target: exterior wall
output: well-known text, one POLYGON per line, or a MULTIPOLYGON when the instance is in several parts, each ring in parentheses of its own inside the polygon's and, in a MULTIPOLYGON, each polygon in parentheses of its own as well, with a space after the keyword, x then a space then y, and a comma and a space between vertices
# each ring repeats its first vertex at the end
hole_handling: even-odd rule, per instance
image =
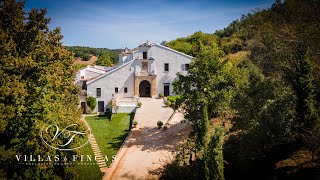
POLYGON ((90 79, 98 76, 105 73, 105 71, 92 68, 88 66, 87 67, 80 70, 79 71, 76 75, 77 81, 83 80, 81 78, 81 76, 84 76, 84 79, 90 79))
POLYGON ((172 83, 177 78, 176 74, 179 72, 183 73, 181 74, 186 74, 186 71, 183 71, 183 65, 186 64, 190 64, 192 61, 192 57, 185 55, 183 55, 172 50, 169 50, 164 47, 157 45, 155 45, 150 48, 148 52, 148 56, 152 56, 155 60, 153 64, 154 71, 157 76, 157 80, 156 85, 157 83, 156 96, 160 93, 164 94, 164 83, 170 83, 170 95, 174 95, 172 83), (169 63, 169 71, 167 72, 164 71, 164 65, 165 63, 169 63))
MULTIPOLYGON (((174 96, 172 83, 177 79, 176 73, 180 73, 185 75, 188 73, 183 69, 184 64, 190 64, 192 61, 192 57, 160 45, 154 44, 151 46, 139 47, 134 53, 119 57, 119 64, 120 66, 95 79, 87 82, 87 95, 95 97, 99 101, 104 101, 104 109, 106 112, 106 108, 111 108, 109 103, 113 97, 118 100, 121 99, 137 97, 139 93, 139 85, 141 81, 146 80, 150 82, 151 86, 151 96, 154 97, 160 93, 164 94, 164 84, 170 84, 169 94, 174 96), (141 66, 143 61, 148 63, 148 72, 141 72, 141 66), (101 88, 101 97, 96 97, 96 88, 101 88), (164 71, 164 64, 169 63, 169 72, 164 71), (147 60, 143 59, 143 52, 147 52, 147 60), (124 88, 128 87, 128 92, 124 94, 124 88), (118 94, 115 93, 115 87, 118 87, 118 94), (155 60, 148 60, 152 57, 155 60)), ((133 111, 135 106, 120 105, 125 107, 119 108, 119 112, 133 111)), ((93 111, 97 111, 98 107, 97 108, 93 111)))
MULTIPOLYGON (((97 102, 100 101, 104 101, 104 106, 105 104, 104 110, 106 110, 106 108, 110 108, 110 104, 108 103, 111 101, 113 94, 115 99, 120 98, 124 98, 133 97, 134 95, 134 75, 133 77, 134 72, 133 63, 135 61, 131 61, 107 73, 107 75, 103 75, 103 76, 88 82, 87 83, 87 96, 92 96, 96 98, 97 102), (96 96, 96 88, 101 88, 101 96, 99 97, 96 96), (124 93, 124 88, 127 87, 128 91, 127 93, 124 93), (115 91, 115 87, 118 87, 118 92, 116 95, 115 91)), ((98 107, 96 107, 95 112, 96 112, 98 107)))

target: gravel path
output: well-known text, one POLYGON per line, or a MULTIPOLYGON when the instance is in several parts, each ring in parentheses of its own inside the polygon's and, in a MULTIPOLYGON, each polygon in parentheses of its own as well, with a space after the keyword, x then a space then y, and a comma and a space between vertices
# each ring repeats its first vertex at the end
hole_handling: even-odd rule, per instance
POLYGON ((183 119, 183 115, 177 111, 173 116, 167 130, 157 129, 157 121, 161 121, 165 124, 174 111, 170 108, 165 107, 162 99, 146 98, 141 98, 142 107, 137 110, 135 118, 138 122, 138 127, 132 130, 132 132, 129 136, 126 145, 123 155, 118 159, 113 171, 108 173, 103 179, 122 180, 158 179, 158 176, 153 173, 153 171, 161 167, 166 163, 171 161, 173 157, 173 153, 176 147, 182 139, 186 138, 192 128, 186 123, 179 123, 183 119))

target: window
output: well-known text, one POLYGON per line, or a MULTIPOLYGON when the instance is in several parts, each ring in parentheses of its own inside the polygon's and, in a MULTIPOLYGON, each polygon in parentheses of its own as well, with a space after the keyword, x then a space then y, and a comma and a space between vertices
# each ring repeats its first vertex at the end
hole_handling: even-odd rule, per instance
POLYGON ((147 52, 143 52, 143 59, 147 59, 147 52))
POLYGON ((142 62, 142 69, 143 71, 147 71, 148 69, 148 62, 142 62))
POLYGON ((188 71, 189 69, 189 64, 184 64, 184 71, 188 71))
POLYGON ((124 93, 127 93, 128 91, 127 87, 124 88, 124 93))
POLYGON ((164 71, 169 71, 169 63, 165 63, 164 66, 164 71))
POLYGON ((118 87, 115 88, 115 93, 118 93, 118 87))
POLYGON ((84 79, 84 76, 81 76, 81 79, 84 79))
POLYGON ((96 91, 96 95, 97 97, 101 97, 101 88, 97 88, 96 91))

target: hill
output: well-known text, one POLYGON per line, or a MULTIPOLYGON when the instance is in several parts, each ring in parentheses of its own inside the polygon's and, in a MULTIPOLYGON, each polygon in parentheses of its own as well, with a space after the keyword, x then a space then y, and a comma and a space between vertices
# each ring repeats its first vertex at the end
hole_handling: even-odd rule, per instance
POLYGON ((78 65, 91 65, 95 64, 96 60, 97 62, 98 57, 93 55, 94 56, 91 56, 89 60, 85 61, 87 60, 85 60, 81 57, 75 57, 75 59, 74 64, 76 65, 80 64, 78 65))
POLYGON ((117 64, 118 62, 118 54, 123 50, 121 49, 116 49, 100 48, 96 48, 81 46, 65 46, 66 49, 72 52, 73 52, 75 57, 78 58, 76 64, 91 64, 95 62, 99 56, 102 56, 103 54, 107 54, 112 62, 112 64, 117 64), (86 63, 82 61, 89 61, 89 63, 86 63), (80 62, 79 60, 80 57, 80 62))

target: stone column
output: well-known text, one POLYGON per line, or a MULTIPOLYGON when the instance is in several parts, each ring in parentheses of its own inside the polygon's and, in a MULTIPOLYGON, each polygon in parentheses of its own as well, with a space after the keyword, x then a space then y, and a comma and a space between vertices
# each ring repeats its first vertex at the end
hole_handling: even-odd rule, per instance
POLYGON ((136 77, 135 75, 134 80, 134 97, 139 97, 139 87, 140 81, 137 75, 136 77))
POLYGON ((156 76, 152 76, 155 77, 150 80, 151 82, 150 81, 151 87, 151 97, 153 97, 153 98, 157 96, 156 93, 156 76))

